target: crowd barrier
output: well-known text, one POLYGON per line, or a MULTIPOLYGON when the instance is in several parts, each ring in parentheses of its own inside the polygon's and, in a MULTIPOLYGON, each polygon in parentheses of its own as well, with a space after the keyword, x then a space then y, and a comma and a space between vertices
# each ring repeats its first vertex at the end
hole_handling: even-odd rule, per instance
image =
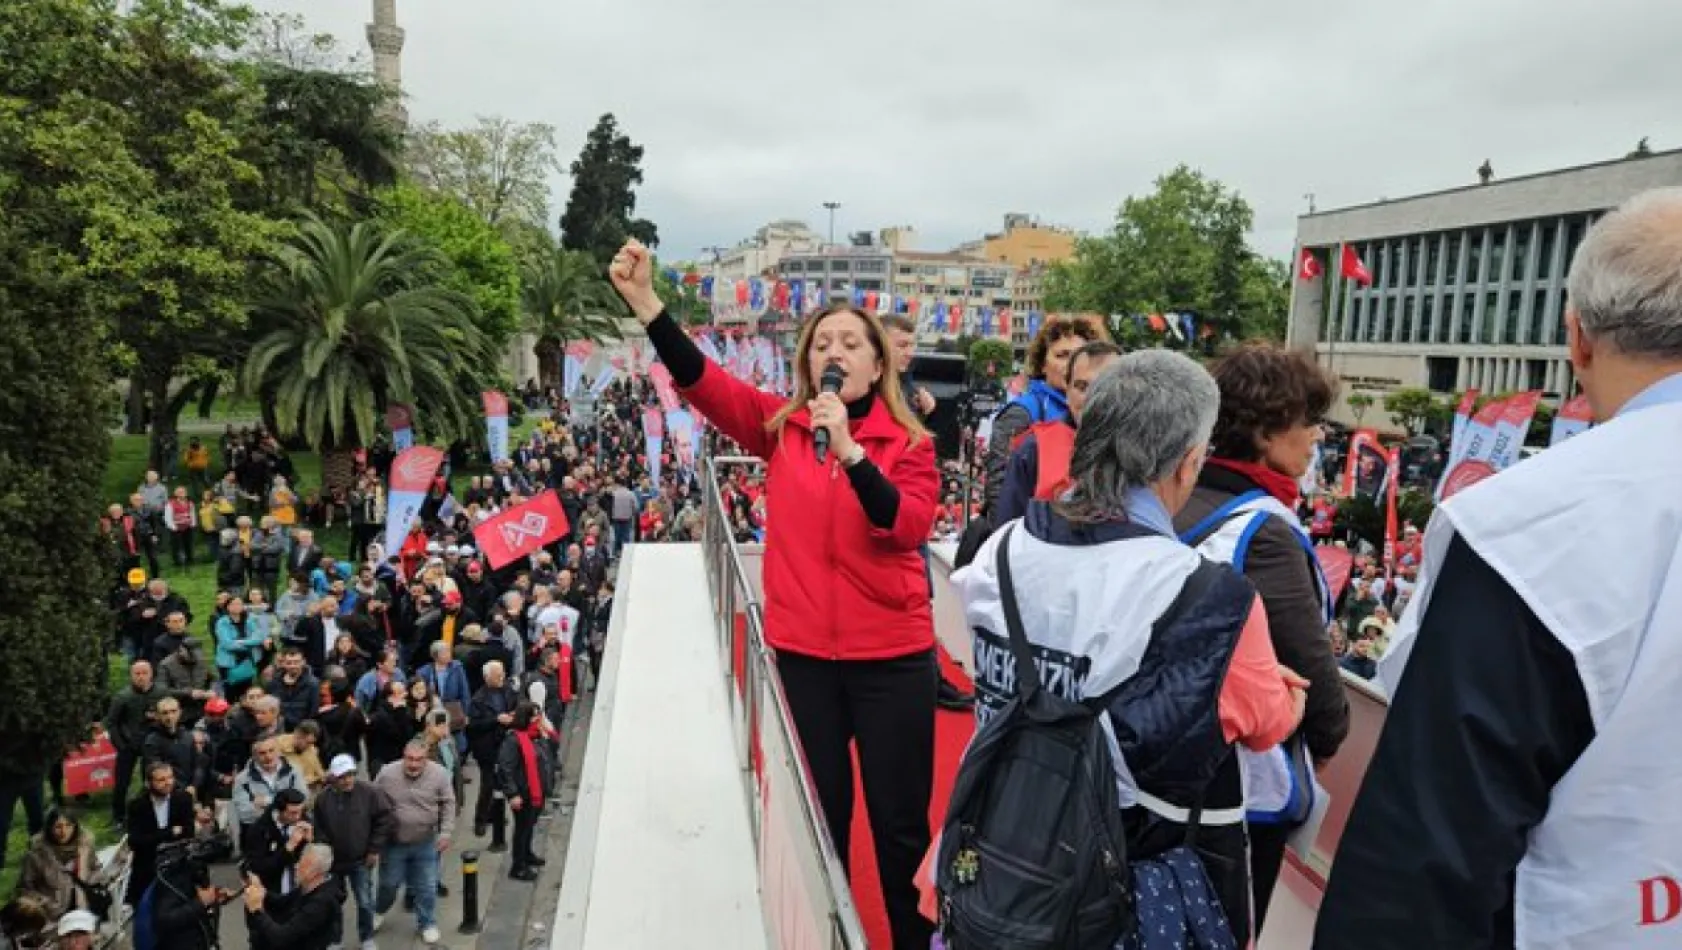
POLYGON ((757 576, 745 567, 742 548, 734 541, 719 485, 721 475, 736 465, 755 471, 763 464, 755 458, 724 456, 705 459, 702 546, 706 564, 722 670, 730 682, 738 764, 758 855, 758 870, 769 944, 781 950, 865 950, 866 943, 847 881, 811 785, 771 651, 765 645, 757 576))

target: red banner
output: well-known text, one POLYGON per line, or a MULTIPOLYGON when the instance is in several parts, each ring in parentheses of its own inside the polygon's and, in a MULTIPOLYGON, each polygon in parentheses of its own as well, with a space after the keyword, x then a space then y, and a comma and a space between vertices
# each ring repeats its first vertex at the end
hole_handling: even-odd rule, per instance
POLYGON ((390 431, 395 432, 399 430, 413 428, 413 407, 398 403, 393 403, 388 405, 385 415, 386 426, 390 431))
POLYGON ((643 428, 645 437, 654 438, 664 438, 664 417, 662 412, 654 407, 646 407, 643 412, 643 428))
POLYGON ((1334 602, 1339 598, 1350 579, 1352 572, 1353 560, 1351 552, 1346 548, 1330 545, 1322 545, 1315 548, 1315 553, 1324 574, 1334 602))
POLYGON ((70 796, 90 795, 96 792, 113 790, 115 783, 117 752, 103 731, 96 733, 93 740, 71 753, 64 761, 64 792, 70 796))
POLYGON ((518 559, 533 553, 564 536, 569 531, 569 523, 556 493, 552 488, 521 505, 503 512, 483 522, 473 529, 479 550, 486 556, 492 570, 497 570, 518 559))
POLYGON ((1398 486, 1401 474, 1399 447, 1392 447, 1389 453, 1386 496, 1386 526, 1384 554, 1387 578, 1394 578, 1397 545, 1399 536, 1397 504, 1398 486))
POLYGON ((505 395, 496 391, 483 391, 482 400, 486 418, 507 417, 509 413, 508 399, 505 395))
POLYGON ((444 461, 444 452, 438 448, 427 446, 414 446, 404 451, 394 460, 390 474, 389 492, 393 494, 408 492, 426 493, 432 486, 433 479, 444 461))
POLYGON ((680 402, 669 370, 662 364, 657 363, 650 367, 648 374, 653 384, 662 407, 667 411, 672 411, 679 408, 680 402))

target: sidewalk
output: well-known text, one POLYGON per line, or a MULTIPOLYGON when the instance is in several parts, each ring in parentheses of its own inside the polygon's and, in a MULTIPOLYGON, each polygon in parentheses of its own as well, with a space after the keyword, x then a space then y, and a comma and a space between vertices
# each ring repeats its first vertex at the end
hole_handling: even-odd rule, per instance
MULTIPOLYGON (((568 823, 577 785, 577 763, 587 732, 592 695, 587 694, 569 711, 561 753, 565 766, 556 798, 561 805, 545 814, 537 827, 534 845, 549 860, 537 882, 517 882, 508 877, 507 853, 489 853, 490 837, 474 837, 472 823, 473 803, 480 779, 476 766, 469 766, 465 805, 457 820, 456 839, 444 856, 442 879, 451 893, 437 900, 436 918, 443 939, 430 947, 448 950, 508 950, 525 945, 526 920, 532 916, 545 945, 565 854, 556 856, 549 834, 551 827, 568 823), (459 929, 464 917, 462 857, 469 850, 478 854, 478 904, 481 933, 463 934, 459 929), (531 914, 535 897, 537 905, 548 899, 549 915, 531 914)), ((403 910, 401 896, 374 937, 381 950, 421 950, 428 947, 419 937, 413 914, 403 910)), ((242 904, 237 901, 222 909, 219 928, 222 947, 230 950, 250 947, 242 904)), ((344 904, 344 948, 357 949, 355 901, 348 898, 344 904)), ((237 888, 235 866, 223 863, 212 868, 212 881, 220 887, 237 888)))

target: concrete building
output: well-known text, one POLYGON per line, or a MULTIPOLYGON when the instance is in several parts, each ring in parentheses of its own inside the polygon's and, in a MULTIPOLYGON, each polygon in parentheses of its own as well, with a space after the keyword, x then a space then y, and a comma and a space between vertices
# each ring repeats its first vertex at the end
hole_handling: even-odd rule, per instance
POLYGON ((1359 391, 1379 399, 1398 388, 1422 387, 1444 394, 1475 387, 1488 394, 1537 389, 1556 399, 1570 396, 1575 383, 1564 346, 1565 279, 1573 255, 1587 228, 1601 215, 1640 191, 1682 184, 1682 150, 1577 167, 1300 216, 1296 244, 1313 251, 1325 267, 1322 278, 1294 281, 1287 341, 1308 349, 1342 381, 1334 418, 1352 423, 1346 397, 1359 391), (1341 246, 1352 245, 1374 278, 1365 288, 1341 275, 1341 246))
MULTIPOLYGON (((975 311, 982 307, 1001 309, 1012 307, 1011 291, 1014 269, 1007 264, 994 263, 963 253, 948 253, 901 251, 894 257, 893 292, 896 298, 918 301, 919 317, 927 322, 923 316, 937 303, 963 307, 965 311, 975 311)), ((999 328, 996 321, 993 326, 995 336, 999 328)), ((946 335, 954 335, 955 331, 949 329, 946 335)))
POLYGON ((995 262, 1007 263, 1019 268, 1036 267, 1068 259, 1074 255, 1077 234, 1071 229, 1040 224, 1029 215, 1021 213, 1010 213, 1005 216, 1003 230, 960 245, 954 252, 995 262))
POLYGON ((823 287, 832 300, 855 290, 883 292, 891 290, 895 256, 893 251, 882 245, 820 245, 817 249, 787 253, 777 266, 777 276, 784 280, 804 280, 808 287, 823 287))
POLYGON ((701 268, 702 273, 711 275, 720 280, 741 281, 775 272, 780 261, 786 254, 813 252, 822 248, 825 240, 804 222, 787 219, 771 222, 757 230, 753 236, 740 242, 732 248, 720 252, 713 264, 701 268))

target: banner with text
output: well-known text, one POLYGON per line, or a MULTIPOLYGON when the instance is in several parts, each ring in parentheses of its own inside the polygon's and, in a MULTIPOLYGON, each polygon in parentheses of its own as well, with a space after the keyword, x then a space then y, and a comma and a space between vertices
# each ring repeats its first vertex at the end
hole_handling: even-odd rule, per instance
POLYGON ((653 385, 662 408, 669 412, 677 410, 681 404, 675 389, 674 382, 669 370, 662 363, 656 363, 648 370, 648 375, 653 385))
POLYGON ((659 485, 662 472, 662 455, 664 435, 664 418, 659 408, 650 406, 643 410, 643 430, 645 438, 645 447, 646 465, 652 484, 659 485))
POLYGON ((509 409, 507 397, 498 391, 484 391, 482 395, 487 427, 487 447, 492 463, 509 459, 509 428, 508 421, 509 409))
POLYGON ((1493 474, 1494 470, 1488 460, 1496 429, 1506 404, 1506 399, 1493 399, 1474 414, 1451 446, 1450 457, 1437 488, 1436 502, 1440 503, 1452 494, 1493 474))
POLYGON ((384 548, 390 555, 399 552, 413 520, 418 517, 434 478, 445 459, 443 450, 428 446, 413 446, 398 455, 391 465, 387 497, 387 515, 384 548))
POLYGON ((398 403, 393 403, 388 406, 385 415, 386 424, 392 435, 394 451, 400 452, 412 447, 414 443, 413 422, 413 407, 398 403))
POLYGON ((666 412, 666 429, 672 445, 674 462, 678 469, 687 474, 691 474, 695 471, 698 445, 697 433, 694 418, 689 412, 682 410, 666 412))
POLYGON ((476 526, 473 533, 479 550, 486 558, 492 570, 498 570, 517 559, 531 554, 564 536, 569 531, 569 523, 556 492, 550 489, 522 504, 493 516, 476 526))
POLYGON ((1589 429, 1592 424, 1592 412, 1586 396, 1580 394, 1564 403, 1554 418, 1550 439, 1550 446, 1557 445, 1589 429))

